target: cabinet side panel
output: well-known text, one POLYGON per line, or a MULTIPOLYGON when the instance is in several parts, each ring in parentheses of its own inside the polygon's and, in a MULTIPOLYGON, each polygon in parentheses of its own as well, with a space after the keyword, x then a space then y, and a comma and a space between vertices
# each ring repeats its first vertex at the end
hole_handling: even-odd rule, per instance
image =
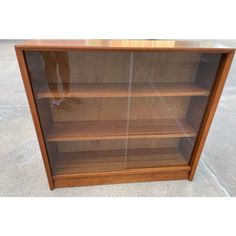
POLYGON ((30 82, 26 64, 23 51, 18 48, 16 48, 16 53, 21 73, 23 80, 24 85, 28 100, 30 107, 31 112, 34 123, 34 124, 40 147, 47 176, 50 189, 54 189, 54 185, 52 177, 51 169, 47 154, 45 143, 43 137, 42 129, 40 123, 38 113, 35 102, 32 89, 30 82))
POLYGON ((234 51, 231 52, 227 54, 222 54, 216 75, 215 80, 208 103, 206 109, 201 125, 198 137, 197 138, 192 154, 191 161, 190 159, 191 171, 189 176, 189 180, 192 180, 194 176, 204 145, 208 133, 210 128, 210 126, 214 116, 219 100, 224 87, 225 82, 233 59, 234 53, 234 51))

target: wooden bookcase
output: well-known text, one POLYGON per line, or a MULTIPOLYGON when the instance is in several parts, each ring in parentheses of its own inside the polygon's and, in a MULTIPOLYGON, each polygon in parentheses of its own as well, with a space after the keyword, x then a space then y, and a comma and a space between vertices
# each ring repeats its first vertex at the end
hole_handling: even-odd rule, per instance
POLYGON ((234 54, 234 49, 213 43, 202 41, 105 40, 30 40, 16 46, 16 52, 30 107, 38 138, 50 188, 72 186, 148 181, 187 179, 192 180, 231 64, 234 54))

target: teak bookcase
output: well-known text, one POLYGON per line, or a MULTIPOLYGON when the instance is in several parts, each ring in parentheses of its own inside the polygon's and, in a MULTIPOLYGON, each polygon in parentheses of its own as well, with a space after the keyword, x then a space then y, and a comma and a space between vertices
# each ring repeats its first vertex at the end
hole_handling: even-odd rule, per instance
POLYGON ((72 186, 148 181, 187 179, 192 180, 215 112, 234 54, 234 49, 203 41, 114 40, 31 40, 16 46, 16 52, 41 150, 50 188, 72 186))

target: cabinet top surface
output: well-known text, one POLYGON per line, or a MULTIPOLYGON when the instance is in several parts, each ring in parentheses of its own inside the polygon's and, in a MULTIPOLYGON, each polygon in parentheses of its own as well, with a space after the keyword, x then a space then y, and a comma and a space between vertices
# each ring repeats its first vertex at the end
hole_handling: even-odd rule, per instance
POLYGON ((200 50, 205 51, 234 51, 235 49, 216 43, 203 40, 202 41, 198 40, 194 41, 166 40, 29 40, 17 45, 16 44, 16 48, 27 50, 59 50, 82 49, 115 49, 126 50, 130 49, 141 50, 173 50, 184 50, 188 51, 189 50, 196 51, 200 50))

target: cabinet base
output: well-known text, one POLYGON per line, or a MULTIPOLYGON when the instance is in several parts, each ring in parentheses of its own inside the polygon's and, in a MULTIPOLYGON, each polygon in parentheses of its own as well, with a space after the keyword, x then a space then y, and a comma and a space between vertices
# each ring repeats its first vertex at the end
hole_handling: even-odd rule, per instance
POLYGON ((123 183, 140 182, 162 181, 167 180, 175 180, 188 179, 190 169, 189 165, 184 167, 166 168, 155 170, 141 170, 143 169, 131 171, 109 172, 91 174, 69 175, 53 176, 54 184, 55 188, 67 187, 82 186, 94 185, 113 184, 123 183))

